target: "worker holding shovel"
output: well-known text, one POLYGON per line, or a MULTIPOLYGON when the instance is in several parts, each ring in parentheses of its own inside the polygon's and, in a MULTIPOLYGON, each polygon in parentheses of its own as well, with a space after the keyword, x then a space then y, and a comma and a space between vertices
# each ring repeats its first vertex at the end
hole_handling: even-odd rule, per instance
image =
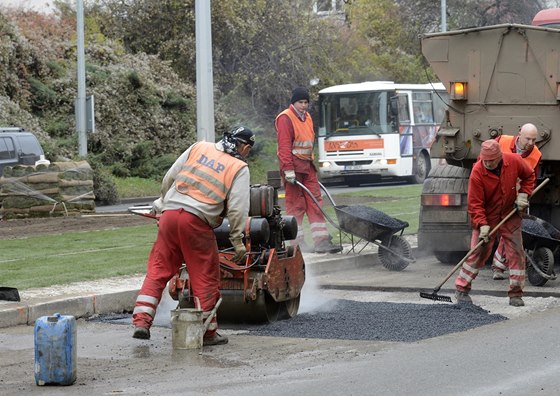
POLYGON ((455 296, 458 303, 471 303, 470 291, 472 282, 476 277, 490 255, 496 233, 489 230, 499 226, 498 231, 504 244, 505 253, 508 259, 510 285, 508 290, 509 304, 516 307, 525 305, 522 299, 525 276, 525 260, 522 243, 521 214, 528 207, 528 199, 534 189, 536 177, 533 170, 522 160, 520 156, 512 153, 502 153, 498 142, 492 139, 482 143, 479 160, 473 167, 469 180, 468 193, 468 209, 473 229, 471 240, 471 247, 477 245, 481 240, 485 242, 480 248, 473 251, 463 264, 455 282, 456 290, 455 296), (519 212, 510 213, 515 204, 519 212), (517 193, 516 187, 519 178, 521 187, 517 193), (500 225, 501 220, 510 217, 500 225))

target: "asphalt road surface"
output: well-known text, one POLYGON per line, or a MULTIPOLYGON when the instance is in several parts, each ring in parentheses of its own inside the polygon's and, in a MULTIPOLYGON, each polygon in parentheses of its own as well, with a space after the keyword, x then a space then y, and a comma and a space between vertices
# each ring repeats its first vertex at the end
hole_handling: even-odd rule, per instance
POLYGON ((33 329, 29 325, 4 329, 0 335, 0 366, 0 394, 65 394, 80 395, 103 394, 132 394, 233 395, 237 394, 296 395, 322 395, 328 390, 329 394, 348 395, 557 395, 560 390, 558 342, 557 330, 560 325, 560 309, 550 310, 474 328, 470 330, 409 342, 396 342, 344 339, 327 339, 307 337, 285 337, 254 335, 243 330, 229 330, 230 343, 224 346, 206 347, 203 352, 172 350, 168 327, 154 327, 151 341, 132 340, 129 325, 94 321, 79 321, 77 383, 67 387, 50 386, 35 386, 33 366, 33 329))
POLYGON ((322 395, 326 392, 339 395, 557 395, 560 391, 558 340, 557 330, 560 325, 558 298, 526 297, 527 307, 511 308, 503 296, 473 295, 478 306, 472 310, 419 298, 418 293, 407 291, 382 292, 349 286, 354 276, 402 277, 405 282, 408 274, 395 274, 373 266, 354 270, 311 274, 304 290, 300 313, 294 321, 277 322, 266 329, 244 326, 222 326, 222 332, 230 337, 230 344, 206 348, 202 352, 173 350, 169 326, 169 301, 162 301, 157 326, 152 328, 152 339, 148 341, 131 339, 130 315, 121 315, 118 320, 105 317, 78 321, 77 382, 67 387, 34 385, 33 326, 22 326, 2 329, 0 339, 0 394, 58 394, 62 395, 129 394, 235 395, 239 394, 294 395, 322 395), (318 287, 326 278, 339 288, 326 289, 318 287), (483 321, 463 328, 458 328, 473 318, 483 321), (460 318, 464 315, 475 315, 470 319, 460 318), (371 337, 362 337, 366 331, 371 337))

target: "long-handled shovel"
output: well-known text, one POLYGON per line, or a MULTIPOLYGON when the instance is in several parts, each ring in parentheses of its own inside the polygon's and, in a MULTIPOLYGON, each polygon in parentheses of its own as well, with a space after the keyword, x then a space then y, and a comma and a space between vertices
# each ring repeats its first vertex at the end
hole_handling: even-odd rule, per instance
MULTIPOLYGON (((481 246, 485 243, 484 240, 480 240, 474 247, 470 249, 466 255, 462 259, 433 290, 431 293, 425 292, 420 292, 420 297, 437 301, 452 302, 451 298, 447 296, 442 296, 437 294, 441 288, 449 279, 463 264, 469 256, 481 246)), ((489 237, 496 233, 499 228, 513 215, 517 212, 518 208, 514 208, 497 224, 489 233, 489 237)), ((538 186, 533 190, 532 196, 542 188, 545 184, 549 182, 549 178, 547 178, 538 186)))

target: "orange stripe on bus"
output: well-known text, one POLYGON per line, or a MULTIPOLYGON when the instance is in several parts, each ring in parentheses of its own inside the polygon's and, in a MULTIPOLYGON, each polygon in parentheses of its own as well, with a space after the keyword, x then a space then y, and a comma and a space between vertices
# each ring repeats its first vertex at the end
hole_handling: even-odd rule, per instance
POLYGON ((384 149, 384 139, 368 139, 366 140, 353 140, 325 141, 324 144, 325 151, 329 152, 334 151, 349 151, 353 150, 376 149, 384 149))

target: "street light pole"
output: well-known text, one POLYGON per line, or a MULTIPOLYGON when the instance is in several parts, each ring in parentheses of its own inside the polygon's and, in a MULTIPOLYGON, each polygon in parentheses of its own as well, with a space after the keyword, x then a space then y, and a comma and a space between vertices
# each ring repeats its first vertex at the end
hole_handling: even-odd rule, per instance
POLYGON ((195 29, 196 51, 196 73, 197 119, 197 140, 202 141, 215 142, 213 88, 212 40, 211 35, 211 0, 196 0, 195 5, 195 29))
POLYGON ((86 95, 85 72, 85 61, 84 38, 84 17, 83 0, 76 0, 77 24, 77 78, 78 88, 75 112, 76 116, 76 128, 78 136, 79 156, 84 158, 87 154, 86 118, 86 95))
POLYGON ((446 32, 447 30, 446 11, 446 0, 441 0, 441 30, 442 32, 446 32))

